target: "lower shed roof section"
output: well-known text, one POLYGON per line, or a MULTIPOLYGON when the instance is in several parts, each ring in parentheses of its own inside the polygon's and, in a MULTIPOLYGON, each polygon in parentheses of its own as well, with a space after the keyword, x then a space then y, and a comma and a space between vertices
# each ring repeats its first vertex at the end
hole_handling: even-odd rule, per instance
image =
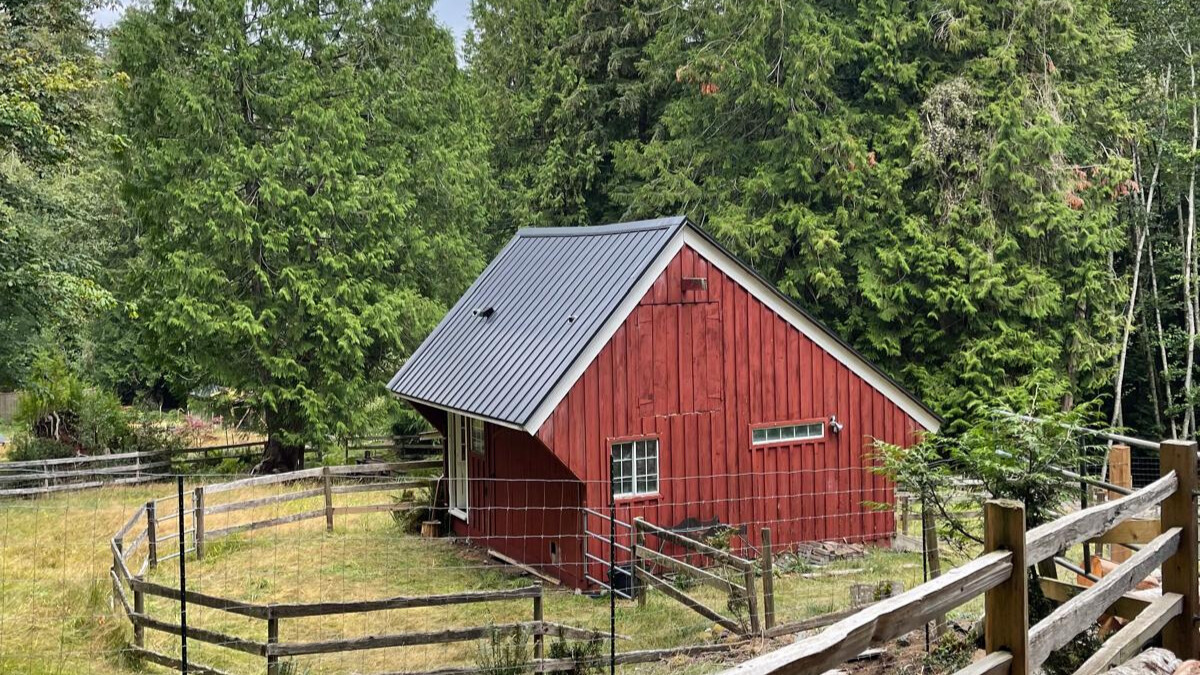
POLYGON ((687 219, 676 217, 583 228, 529 228, 520 230, 462 297, 389 383, 389 388, 401 397, 523 428, 624 300, 634 295, 660 259, 660 254, 680 236, 687 219))

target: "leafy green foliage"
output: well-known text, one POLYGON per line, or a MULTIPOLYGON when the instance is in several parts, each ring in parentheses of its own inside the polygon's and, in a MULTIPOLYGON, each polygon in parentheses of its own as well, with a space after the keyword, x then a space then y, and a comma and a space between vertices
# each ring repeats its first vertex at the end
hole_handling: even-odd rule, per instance
POLYGON ((569 641, 560 636, 550 643, 548 653, 549 659, 569 659, 574 663, 573 667, 567 672, 571 675, 598 675, 604 671, 604 663, 601 657, 603 642, 599 640, 589 640, 569 641))
POLYGON ((248 5, 228 0, 186 5, 162 0, 145 9, 129 10, 113 37, 115 62, 129 82, 117 102, 126 143, 121 154, 124 194, 139 232, 138 306, 157 350, 192 362, 208 381, 250 392, 272 437, 286 452, 269 465, 294 466, 297 448, 362 427, 364 402, 377 394, 401 355, 410 352, 481 267, 479 242, 489 181, 482 126, 456 62, 450 36, 430 18, 428 1, 340 2, 313 14, 311 7, 273 0, 248 5))
POLYGON ((71 457, 75 455, 75 448, 68 444, 55 439, 41 438, 28 434, 19 434, 14 437, 11 447, 8 451, 6 459, 12 461, 31 461, 71 457))
POLYGON ((1079 482, 1063 475, 1059 469, 1077 471, 1093 469, 1103 457, 1103 448, 1090 444, 1095 438, 1081 435, 1078 429, 1093 420, 1094 411, 1088 406, 1081 406, 1071 412, 1055 414, 1036 421, 1030 421, 1010 413, 997 413, 981 421, 965 433, 952 436, 933 433, 911 449, 878 443, 876 455, 881 461, 881 471, 896 481, 899 488, 924 498, 935 510, 943 536, 962 545, 981 542, 960 516, 965 506, 975 512, 980 508, 976 496, 964 496, 960 488, 964 481, 977 481, 986 498, 1018 500, 1025 505, 1027 527, 1032 528, 1057 518, 1061 505, 1078 499, 1079 482))
POLYGON ((32 360, 29 377, 18 403, 18 408, 14 421, 30 429, 44 416, 56 412, 77 409, 84 395, 84 385, 78 376, 68 367, 64 354, 58 351, 42 350, 32 360))
POLYGON ((571 0, 549 3, 532 0, 481 0, 473 4, 474 29, 465 48, 468 68, 493 134, 492 163, 505 196, 498 205, 497 232, 505 236, 518 227, 588 225, 616 221, 626 215, 620 198, 625 186, 617 177, 617 143, 648 141, 663 102, 660 78, 647 78, 641 68, 645 47, 656 29, 656 14, 644 11, 643 3, 614 0, 571 0))
POLYGON ((112 303, 111 295, 98 283, 99 261, 107 246, 102 223, 112 213, 115 195, 100 188, 107 172, 101 153, 100 114, 103 101, 99 60, 88 44, 93 32, 84 13, 90 4, 80 0, 42 0, 7 4, 0 8, 0 309, 0 386, 10 387, 24 379, 32 353, 41 345, 73 341, 89 313, 112 303))

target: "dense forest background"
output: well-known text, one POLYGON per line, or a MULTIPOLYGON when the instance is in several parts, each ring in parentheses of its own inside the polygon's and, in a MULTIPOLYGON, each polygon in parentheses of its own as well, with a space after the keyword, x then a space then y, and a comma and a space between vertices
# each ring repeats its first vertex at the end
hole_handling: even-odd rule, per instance
POLYGON ((461 55, 424 0, 192 0, 153 0, 130 9, 113 29, 101 32, 88 21, 91 0, 6 0, 0 4, 0 388, 27 388, 58 366, 126 401, 171 405, 199 387, 227 386, 250 397, 278 452, 363 427, 389 376, 499 247, 518 227, 591 224, 686 213, 928 402, 959 431, 997 406, 1040 412, 1086 408, 1137 435, 1195 437, 1200 287, 1195 205, 1200 120, 1197 78, 1200 20, 1189 0, 809 0, 801 2, 690 0, 477 0, 461 55))

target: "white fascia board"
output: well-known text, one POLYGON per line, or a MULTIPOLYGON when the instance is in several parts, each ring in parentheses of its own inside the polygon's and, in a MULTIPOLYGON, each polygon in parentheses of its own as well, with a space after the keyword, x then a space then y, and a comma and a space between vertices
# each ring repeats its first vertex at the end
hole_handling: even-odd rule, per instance
POLYGON ((686 244, 740 285, 820 347, 844 365, 853 373, 880 392, 928 431, 938 431, 941 421, 908 393, 878 371, 861 357, 782 297, 777 289, 770 287, 755 275, 748 272, 740 262, 732 258, 701 235, 684 227, 686 244))
POLYGON ((535 435, 606 345, 610 342, 617 331, 642 300, 659 277, 683 247, 685 234, 689 227, 683 226, 664 246, 662 250, 576 359, 567 372, 562 376, 525 424, 524 428, 530 435, 535 435))

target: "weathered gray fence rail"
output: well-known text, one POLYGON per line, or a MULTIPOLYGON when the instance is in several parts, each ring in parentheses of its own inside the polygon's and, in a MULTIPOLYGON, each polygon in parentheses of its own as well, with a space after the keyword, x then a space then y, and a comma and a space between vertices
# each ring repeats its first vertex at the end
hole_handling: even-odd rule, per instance
MULTIPOLYGON (((0 462, 0 497, 26 497, 114 485, 134 484, 161 480, 175 468, 185 467, 192 472, 197 465, 214 466, 227 458, 250 460, 261 454, 264 441, 255 441, 175 450, 94 455, 32 461, 0 462)), ((384 461, 388 459, 437 454, 441 452, 440 436, 428 434, 407 436, 384 437, 386 442, 379 441, 379 437, 368 437, 368 445, 353 446, 363 450, 347 457, 358 457, 362 461, 384 461)))
MULTIPOLYGON (((122 610, 134 628, 134 652, 151 662, 175 668, 181 665, 175 657, 150 650, 145 639, 146 630, 178 635, 184 630, 179 624, 152 616, 146 605, 146 597, 156 597, 213 609, 263 621, 265 638, 248 638, 188 625, 187 638, 263 658, 268 675, 282 672, 280 657, 286 657, 479 640, 495 634, 521 633, 533 641, 536 672, 572 670, 574 662, 546 659, 543 641, 547 635, 579 640, 607 639, 607 634, 548 621, 544 615, 543 587, 537 584, 521 588, 416 597, 395 597, 339 602, 299 603, 256 603, 180 589, 146 580, 146 572, 178 554, 159 556, 158 546, 178 540, 178 533, 168 533, 164 525, 180 518, 191 518, 183 534, 186 551, 203 559, 205 544, 217 537, 324 517, 331 530, 336 518, 361 513, 404 510, 418 507, 410 502, 387 501, 375 504, 338 505, 334 495, 396 491, 431 486, 436 478, 408 475, 403 472, 441 467, 440 459, 325 467, 199 486, 192 491, 191 505, 181 513, 159 511, 176 501, 174 496, 151 501, 137 508, 111 538, 113 601, 122 610), (531 601, 530 621, 304 642, 280 642, 280 624, 289 619, 463 604, 520 601, 531 601), (287 515, 264 518, 255 509, 321 497, 324 507, 287 515), (245 489, 287 484, 289 492, 233 501, 216 501, 245 489), (216 516, 241 518, 210 529, 205 520, 216 516)), ((677 654, 680 650, 650 650, 621 656, 629 662, 651 661, 677 654)), ((227 675, 211 667, 188 665, 195 672, 227 675)), ((475 668, 451 669, 443 672, 482 672, 475 668)))

